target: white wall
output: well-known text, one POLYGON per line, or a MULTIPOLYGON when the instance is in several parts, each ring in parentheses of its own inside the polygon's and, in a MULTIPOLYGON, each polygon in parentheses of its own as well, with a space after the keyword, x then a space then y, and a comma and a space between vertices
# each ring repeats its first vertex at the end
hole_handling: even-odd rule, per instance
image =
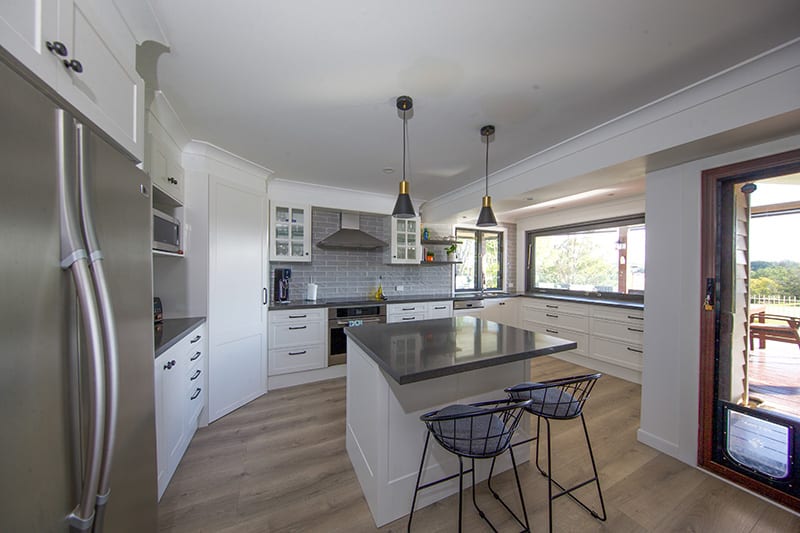
POLYGON ((646 222, 647 226, 644 361, 642 377, 642 410, 638 440, 692 465, 696 465, 699 398, 699 376, 700 310, 704 289, 700 278, 701 198, 701 172, 707 169, 800 148, 800 135, 677 166, 648 174, 646 186, 646 222))

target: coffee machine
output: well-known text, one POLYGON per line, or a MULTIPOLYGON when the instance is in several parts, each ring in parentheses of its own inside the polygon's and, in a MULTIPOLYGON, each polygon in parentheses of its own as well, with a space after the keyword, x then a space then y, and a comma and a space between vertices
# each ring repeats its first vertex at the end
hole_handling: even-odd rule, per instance
POLYGON ((291 269, 287 268, 276 268, 274 271, 274 278, 273 297, 275 303, 287 303, 289 300, 289 281, 291 278, 291 269))

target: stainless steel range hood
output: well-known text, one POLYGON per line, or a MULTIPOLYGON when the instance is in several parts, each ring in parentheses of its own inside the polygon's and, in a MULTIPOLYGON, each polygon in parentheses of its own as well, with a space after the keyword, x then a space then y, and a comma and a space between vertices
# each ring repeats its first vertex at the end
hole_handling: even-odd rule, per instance
POLYGON ((317 243, 317 247, 325 249, 351 249, 372 250, 384 247, 386 243, 360 230, 359 217, 359 213, 348 213, 342 212, 340 215, 340 229, 317 243))

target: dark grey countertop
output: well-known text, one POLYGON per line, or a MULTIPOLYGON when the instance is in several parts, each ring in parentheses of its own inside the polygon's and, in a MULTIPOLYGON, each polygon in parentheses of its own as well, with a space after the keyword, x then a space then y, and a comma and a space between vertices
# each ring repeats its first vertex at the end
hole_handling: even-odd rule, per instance
POLYGON ((176 344, 190 332, 205 321, 206 317, 191 317, 188 318, 164 319, 162 323, 155 325, 155 357, 157 358, 164 352, 176 344))
POLYGON ((489 367, 577 348, 574 342, 467 316, 423 321, 387 324, 370 324, 354 328, 346 328, 345 333, 375 361, 385 372, 401 385, 489 367))
POLYGON ((384 300, 377 300, 363 296, 359 296, 347 298, 337 298, 319 299, 314 301, 302 300, 293 300, 288 303, 282 304, 270 303, 269 311, 322 307, 331 307, 365 305, 380 303, 386 304, 469 299, 485 299, 515 297, 526 297, 578 302, 632 309, 644 309, 644 304, 640 302, 607 298, 553 294, 517 292, 487 292, 482 294, 476 293, 445 293, 439 294, 391 296, 384 300))

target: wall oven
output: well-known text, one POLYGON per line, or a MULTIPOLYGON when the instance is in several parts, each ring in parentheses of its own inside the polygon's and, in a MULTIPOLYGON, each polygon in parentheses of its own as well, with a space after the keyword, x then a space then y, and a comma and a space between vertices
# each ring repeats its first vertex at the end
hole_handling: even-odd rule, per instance
POLYGON ((386 309, 385 304, 371 304, 367 305, 334 307, 328 308, 329 340, 328 366, 346 363, 347 339, 343 329, 347 327, 357 327, 365 324, 386 322, 386 309))

